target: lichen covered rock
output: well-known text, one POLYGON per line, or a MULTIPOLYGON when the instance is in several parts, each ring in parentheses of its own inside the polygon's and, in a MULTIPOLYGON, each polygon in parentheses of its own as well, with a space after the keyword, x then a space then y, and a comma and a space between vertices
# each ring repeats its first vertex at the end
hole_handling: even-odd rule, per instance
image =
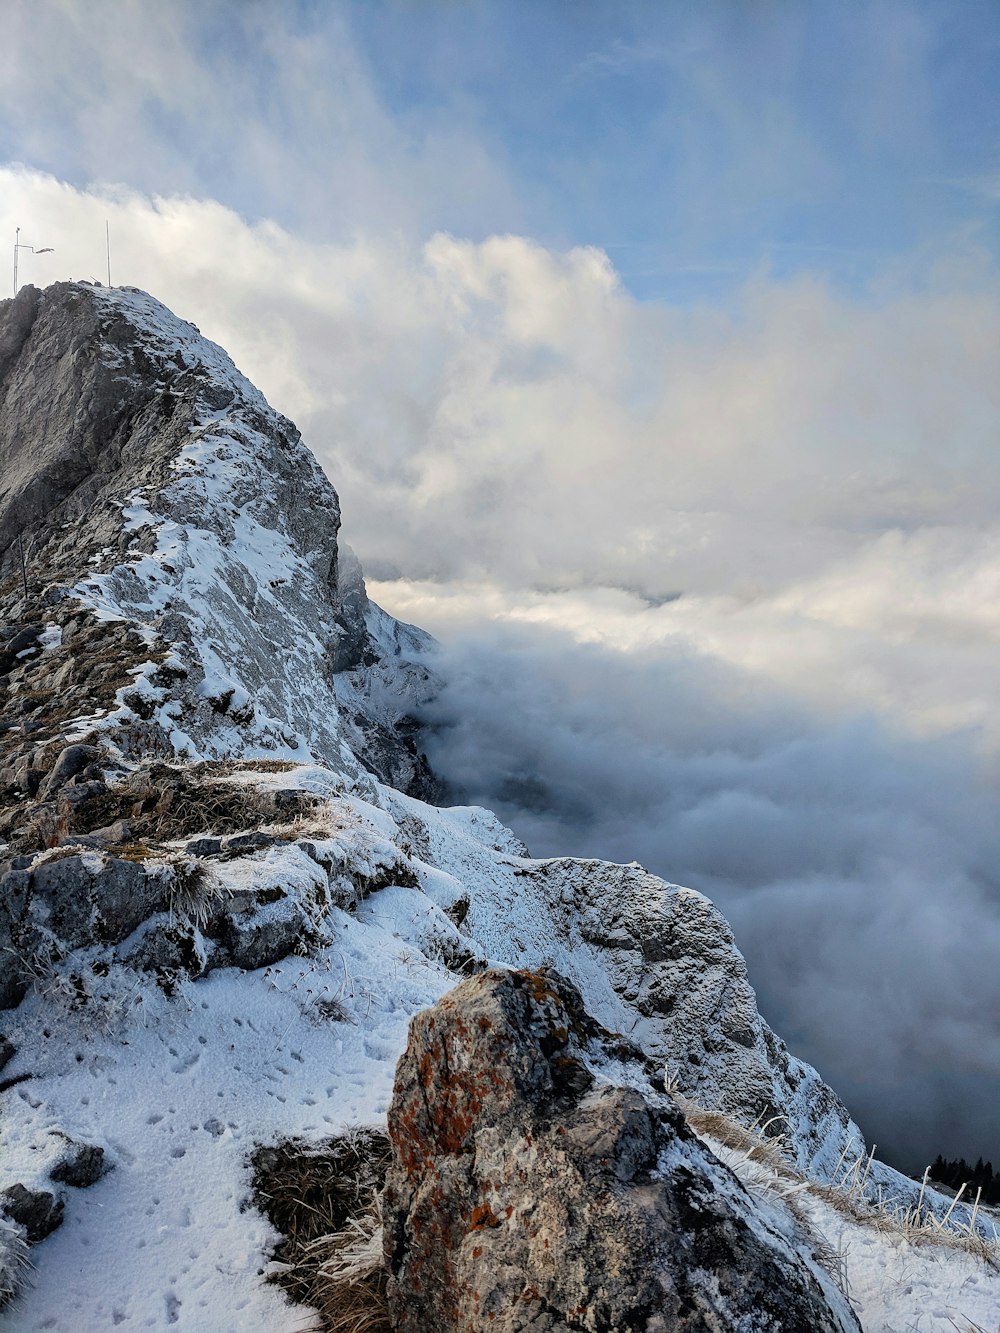
POLYGON ((412 1021, 407 1051, 399 1063, 388 1127, 394 1153, 382 1202, 391 1317, 403 1332, 476 1333, 480 1330, 702 1330, 841 1330, 858 1328, 848 1304, 813 1262, 773 1229, 736 1179, 689 1130, 678 1107, 666 1097, 654 1103, 635 1090, 597 1083, 585 1063, 577 995, 552 973, 489 971, 463 984, 412 1021))

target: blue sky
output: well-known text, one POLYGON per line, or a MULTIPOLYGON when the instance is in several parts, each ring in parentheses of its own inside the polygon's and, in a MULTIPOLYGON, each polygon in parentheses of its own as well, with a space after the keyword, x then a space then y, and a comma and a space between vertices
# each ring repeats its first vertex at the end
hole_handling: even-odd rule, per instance
POLYGON ((267 216, 322 237, 375 221, 478 239, 497 231, 520 232, 554 248, 585 244, 603 247, 634 294, 682 301, 719 300, 761 267, 778 276, 818 270, 859 295, 895 261, 918 265, 953 245, 956 235, 996 255, 1000 170, 1000 11, 994 3, 810 3, 776 2, 626 3, 427 0, 189 5, 178 1, 153 19, 138 6, 14 5, 12 62, 1 133, 0 158, 28 161, 79 185, 121 178, 148 191, 187 190, 225 202, 250 218, 267 216), (409 202, 395 220, 377 190, 343 165, 352 143, 386 151, 384 173, 414 172, 409 202), (88 69, 95 78, 88 97, 129 106, 130 114, 103 120, 78 99, 78 79, 88 69), (237 142, 244 125, 269 141, 274 170, 268 171, 237 142), (30 70, 33 44, 39 58, 64 44, 67 69, 30 70), (297 181, 280 169, 281 146, 314 177, 297 181))
POLYGON ((724 3, 360 6, 352 9, 355 31, 388 105, 402 120, 467 115, 510 166, 524 211, 515 222, 548 244, 596 244, 608 250, 630 287, 640 295, 714 294, 765 262, 778 274, 818 266, 849 285, 869 280, 889 257, 940 245, 954 228, 973 228, 982 243, 995 248, 1000 135, 1000 15, 995 5, 724 3))

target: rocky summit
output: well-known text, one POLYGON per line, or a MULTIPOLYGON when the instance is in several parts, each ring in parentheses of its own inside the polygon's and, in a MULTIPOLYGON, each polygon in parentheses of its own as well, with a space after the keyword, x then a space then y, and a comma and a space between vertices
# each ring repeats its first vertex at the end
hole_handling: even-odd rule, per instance
POLYGON ((728 924, 705 897, 630 866, 568 858, 537 860, 489 811, 453 804, 420 750, 420 710, 436 690, 433 641, 370 603, 358 561, 339 541, 339 498, 294 428, 209 340, 146 293, 68 282, 0 303, 0 1305, 0 1328, 181 1328, 205 1332, 299 1328, 815 1330, 905 1326, 912 1304, 943 1290, 897 1256, 892 1207, 952 1231, 930 1255, 962 1294, 964 1318, 985 1326, 1000 1285, 954 1238, 981 1235, 981 1220, 876 1162, 839 1098, 765 1023, 728 924))

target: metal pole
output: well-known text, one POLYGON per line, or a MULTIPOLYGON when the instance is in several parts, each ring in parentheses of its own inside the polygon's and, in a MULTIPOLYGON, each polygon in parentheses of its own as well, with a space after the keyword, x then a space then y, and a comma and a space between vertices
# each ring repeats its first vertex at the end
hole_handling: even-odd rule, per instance
POLYGON ((17 290, 18 266, 19 240, 19 234, 20 228, 17 226, 16 231, 13 259, 14 265, 14 289, 13 294, 16 298, 17 290))
POLYGON ((108 287, 111 287, 110 250, 109 222, 106 218, 106 237, 107 259, 107 271, 108 287))

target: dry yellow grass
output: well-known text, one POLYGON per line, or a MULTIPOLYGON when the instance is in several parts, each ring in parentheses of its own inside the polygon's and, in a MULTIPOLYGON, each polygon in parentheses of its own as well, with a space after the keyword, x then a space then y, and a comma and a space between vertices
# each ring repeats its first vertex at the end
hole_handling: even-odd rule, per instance
POLYGON ((390 1333, 385 1291, 386 1281, 382 1260, 379 1197, 389 1159, 389 1143, 383 1132, 362 1127, 318 1146, 295 1141, 257 1150, 253 1162, 255 1191, 259 1205, 284 1238, 276 1250, 273 1278, 294 1300, 317 1309, 316 1333, 390 1333))

